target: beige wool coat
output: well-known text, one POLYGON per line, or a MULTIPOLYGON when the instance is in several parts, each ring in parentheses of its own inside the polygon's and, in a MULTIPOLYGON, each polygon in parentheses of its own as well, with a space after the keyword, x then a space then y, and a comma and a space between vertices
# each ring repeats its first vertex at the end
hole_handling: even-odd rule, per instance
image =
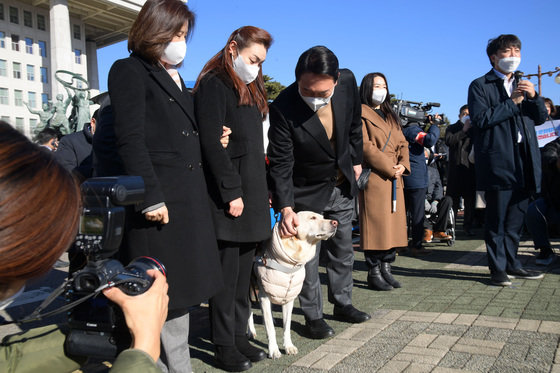
POLYGON ((401 163, 405 168, 405 175, 410 175, 410 168, 408 144, 403 134, 400 124, 393 123, 392 117, 385 120, 370 107, 366 105, 362 105, 363 154, 364 166, 372 169, 367 186, 364 191, 360 191, 360 245, 363 250, 386 250, 396 247, 407 246, 407 235, 406 216, 402 177, 397 179, 397 203, 396 212, 392 212, 392 181, 395 170, 391 167, 401 163), (382 149, 390 134, 389 140, 383 153, 382 149))

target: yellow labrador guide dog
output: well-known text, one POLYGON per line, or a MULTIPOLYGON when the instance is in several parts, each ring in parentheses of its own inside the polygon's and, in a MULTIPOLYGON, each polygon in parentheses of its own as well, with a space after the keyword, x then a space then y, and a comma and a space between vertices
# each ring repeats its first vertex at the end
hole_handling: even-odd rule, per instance
MULTIPOLYGON (((280 358, 281 354, 276 341, 276 336, 273 321, 271 303, 282 305, 283 323, 283 345, 287 354, 298 354, 298 348, 292 344, 290 331, 291 325, 291 318, 294 301, 301 291, 305 275, 305 264, 315 256, 317 243, 322 240, 327 240, 335 234, 337 227, 337 221, 324 219, 322 215, 308 211, 298 212, 299 225, 297 229, 297 235, 286 238, 280 237, 279 228, 279 222, 274 226, 272 234, 272 244, 265 252, 263 256, 256 258, 255 272, 258 280, 259 292, 259 298, 268 340, 269 358, 280 358)), ((249 331, 252 335, 256 336, 251 314, 249 321, 249 331)))

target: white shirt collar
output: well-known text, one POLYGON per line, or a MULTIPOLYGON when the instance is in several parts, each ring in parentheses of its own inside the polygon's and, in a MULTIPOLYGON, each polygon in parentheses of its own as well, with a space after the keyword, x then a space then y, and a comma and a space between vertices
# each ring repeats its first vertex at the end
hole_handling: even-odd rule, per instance
POLYGON ((498 78, 502 79, 504 82, 504 87, 510 98, 513 91, 514 86, 513 88, 514 79, 513 74, 509 80, 506 75, 497 70, 498 69, 493 68, 494 73, 496 74, 498 78))

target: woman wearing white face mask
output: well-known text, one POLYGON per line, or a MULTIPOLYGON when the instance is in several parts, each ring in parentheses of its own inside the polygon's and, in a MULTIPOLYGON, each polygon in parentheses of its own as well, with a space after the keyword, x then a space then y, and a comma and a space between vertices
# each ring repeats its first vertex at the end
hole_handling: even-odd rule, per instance
POLYGON ((268 107, 261 68, 273 39, 269 33, 257 27, 245 26, 232 33, 223 49, 207 62, 197 80, 194 91, 196 117, 200 127, 201 143, 209 192, 212 202, 213 215, 221 260, 225 286, 223 290, 210 300, 210 314, 212 330, 212 340, 216 348, 216 361, 220 368, 229 371, 242 371, 250 368, 252 363, 266 358, 264 351, 253 346, 248 342, 246 334, 249 311, 249 282, 255 248, 270 236, 270 218, 264 156, 262 122, 268 111, 268 107), (224 126, 231 129, 229 143, 225 149, 219 141, 224 126))
MULTIPOLYGON (((168 268, 169 294, 169 316, 162 331, 162 354, 161 367, 164 371, 191 372, 188 341, 189 319, 188 309, 207 300, 222 287, 220 265, 203 170, 200 143, 192 98, 176 69, 183 61, 186 51, 186 40, 194 25, 194 15, 181 0, 147 0, 130 30, 128 46, 132 56, 114 63, 109 74, 108 85, 114 119, 113 126, 116 146, 126 174, 141 176, 145 184, 145 200, 128 213, 126 235, 120 253, 122 262, 127 263, 137 256, 151 256, 159 259, 168 268)), ((101 139, 110 138, 111 126, 106 126, 101 119, 95 137, 101 139)), ((103 144, 94 140, 94 152, 103 153, 103 144)), ((107 159, 106 163, 114 163, 115 159, 107 159)), ((98 170, 115 168, 102 166, 98 170)))
POLYGON ((393 111, 390 104, 390 97, 385 76, 380 73, 370 73, 363 78, 360 87, 360 95, 362 103, 362 120, 364 157, 364 167, 372 170, 365 188, 360 194, 360 242, 368 268, 368 286, 374 290, 389 290, 402 286, 391 274, 391 264, 395 259, 396 248, 407 246, 406 216, 402 176, 410 174, 410 170, 408 144, 401 129, 400 120, 393 111), (393 192, 393 182, 396 188, 393 192), (396 204, 392 205, 395 198, 396 204))

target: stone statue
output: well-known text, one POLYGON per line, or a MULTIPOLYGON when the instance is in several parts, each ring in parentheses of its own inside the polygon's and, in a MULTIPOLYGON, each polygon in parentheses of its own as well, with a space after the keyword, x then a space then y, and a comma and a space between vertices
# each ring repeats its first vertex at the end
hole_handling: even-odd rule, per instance
POLYGON ((91 119, 89 107, 93 103, 90 99, 89 85, 88 81, 79 74, 64 70, 56 70, 55 77, 58 82, 63 85, 68 95, 67 99, 63 101, 61 94, 57 95, 57 101, 55 104, 55 113, 50 122, 50 127, 58 127, 63 134, 76 131, 81 131, 86 123, 89 123, 91 119), (69 118, 66 117, 66 111, 70 102, 72 102, 72 111, 69 118))
MULTIPOLYGON (((90 123, 91 119, 90 111, 89 106, 95 102, 90 100, 90 93, 88 89, 87 94, 86 98, 86 92, 82 90, 76 90, 72 100, 73 110, 72 108, 72 113, 69 119, 70 123, 70 127, 73 131, 77 132, 81 131, 85 123, 90 123)), ((73 87, 68 87, 71 89, 73 87)))
POLYGON ((39 124, 35 127, 34 132, 36 134, 45 128, 48 127, 50 119, 53 117, 54 112, 48 103, 43 103, 42 110, 30 108, 27 102, 23 102, 27 108, 30 113, 35 114, 39 116, 39 124))

